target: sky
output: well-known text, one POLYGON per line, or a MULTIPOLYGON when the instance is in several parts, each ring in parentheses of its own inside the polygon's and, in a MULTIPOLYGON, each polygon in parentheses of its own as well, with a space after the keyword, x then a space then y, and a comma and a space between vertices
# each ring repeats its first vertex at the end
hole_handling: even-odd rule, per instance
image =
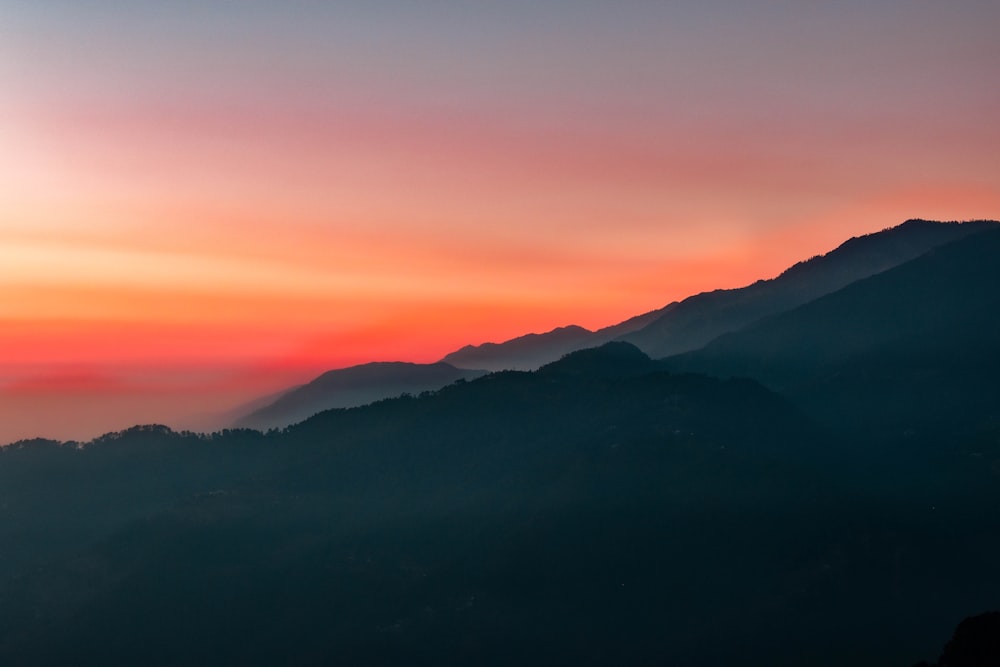
POLYGON ((146 420, 195 427, 242 403, 333 368, 375 360, 435 361, 457 347, 575 324, 598 329, 704 290, 745 285, 860 235, 916 217, 949 220, 1000 217, 1000 39, 1000 4, 992 1, 743 2, 563 1, 167 2, 0 2, 0 442, 33 436, 83 439, 146 420))

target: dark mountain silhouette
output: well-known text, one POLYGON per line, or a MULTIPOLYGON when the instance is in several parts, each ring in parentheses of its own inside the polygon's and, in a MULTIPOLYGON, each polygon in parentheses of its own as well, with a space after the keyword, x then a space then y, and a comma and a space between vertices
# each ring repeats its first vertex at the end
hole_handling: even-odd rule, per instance
POLYGON ((737 330, 763 317, 792 308, 860 279, 912 259, 929 249, 1000 224, 992 221, 942 223, 911 219, 895 228, 849 240, 832 252, 795 265, 773 280, 763 280, 744 288, 703 293, 595 332, 573 325, 538 334, 530 334, 501 343, 469 345, 444 357, 440 363, 428 365, 382 362, 331 371, 304 386, 289 390, 264 407, 254 406, 230 422, 236 426, 263 429, 288 426, 325 409, 356 406, 406 393, 434 390, 460 378, 468 379, 492 370, 534 370, 573 351, 594 347, 616 339, 632 343, 654 356, 667 356, 700 347, 723 333, 737 330))
POLYGON ((536 373, 501 372, 419 396, 384 400, 360 408, 328 410, 284 431, 235 430, 204 436, 141 426, 82 445, 28 441, 0 450, 0 559, 0 663, 21 665, 326 664, 640 665, 645 664, 821 666, 906 664, 935 650, 933 632, 967 609, 981 608, 1000 585, 992 555, 1000 545, 995 526, 1000 495, 982 465, 970 469, 957 451, 936 470, 941 480, 964 491, 934 510, 904 494, 859 492, 854 470, 829 468, 818 453, 836 446, 785 400, 753 381, 668 373, 632 346, 617 343, 568 355, 536 373))
POLYGON ((1000 664, 1000 612, 993 611, 966 618, 959 624, 950 640, 946 644, 938 662, 932 664, 924 661, 914 667, 994 667, 1000 664))
POLYGON ((822 549, 813 530, 789 539, 789 527, 813 525, 806 516, 829 506, 822 474, 782 455, 815 438, 807 422, 786 402, 756 384, 656 372, 623 378, 584 373, 642 353, 618 345, 570 358, 542 373, 498 373, 425 395, 387 400, 356 409, 327 411, 283 432, 232 431, 203 437, 148 426, 110 435, 83 446, 27 442, 0 451, 0 485, 5 499, 2 544, 15 546, 0 579, 0 659, 5 664, 361 664, 605 664, 617 655, 630 663, 692 651, 720 625, 776 595, 798 595, 782 582, 787 564, 775 557, 788 543, 822 549), (796 505, 780 519, 768 519, 792 497, 796 505), (764 594, 758 576, 779 587, 764 594))
POLYGON ((375 362, 326 372, 307 384, 289 390, 268 405, 256 409, 235 421, 236 427, 261 429, 280 428, 299 422, 323 410, 358 406, 407 393, 417 393, 436 390, 460 379, 471 379, 483 375, 485 371, 456 368, 447 363, 421 364, 401 362, 375 362))
POLYGON ((762 280, 742 288, 705 292, 594 332, 578 326, 561 327, 542 334, 530 334, 503 342, 466 346, 445 356, 442 361, 464 368, 478 368, 490 370, 534 370, 572 351, 597 346, 613 340, 630 341, 655 359, 699 348, 718 336, 744 327, 764 317, 798 306, 854 282, 910 260, 939 245, 1000 225, 997 221, 939 222, 914 219, 883 231, 850 239, 831 252, 796 264, 774 279, 762 280))
POLYGON ((545 333, 531 333, 500 343, 487 342, 480 345, 468 345, 444 357, 441 361, 461 367, 474 367, 492 370, 531 370, 572 350, 591 346, 595 332, 575 325, 557 328, 545 333))
POLYGON ((922 220, 909 220, 898 226, 849 240, 831 252, 797 264, 773 279, 760 281, 743 288, 702 293, 683 300, 644 327, 620 337, 634 344, 654 358, 664 357, 700 348, 722 334, 738 330, 760 319, 795 307, 837 290, 855 281, 878 273, 913 259, 938 246, 1000 225, 995 221, 981 221, 941 223, 922 220))
POLYGON ((615 325, 593 331, 574 325, 557 328, 542 334, 532 333, 500 343, 484 343, 480 345, 468 345, 445 356, 442 361, 464 368, 479 368, 493 371, 502 370, 534 370, 575 350, 598 346, 643 327, 671 308, 672 304, 664 308, 637 316, 615 325))
POLYGON ((662 370, 662 364, 654 360, 633 345, 624 342, 614 341, 595 348, 590 348, 569 353, 557 361, 547 364, 538 370, 539 375, 562 375, 609 378, 637 376, 662 370))
POLYGON ((768 318, 739 332, 720 337, 702 349, 666 360, 670 368, 758 378, 830 425, 868 437, 939 436, 968 433, 1000 417, 1000 283, 1000 230, 990 230, 944 245, 898 267, 857 282, 796 309, 768 318))

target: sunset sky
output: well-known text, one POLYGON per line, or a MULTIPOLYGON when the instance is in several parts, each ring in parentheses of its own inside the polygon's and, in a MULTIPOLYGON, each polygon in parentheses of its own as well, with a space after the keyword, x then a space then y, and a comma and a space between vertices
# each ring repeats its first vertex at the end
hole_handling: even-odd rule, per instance
POLYGON ((987 1, 704 2, 590 1, 128 2, 0 2, 0 442, 33 435, 83 439, 142 420, 184 425, 329 369, 370 360, 434 361, 457 347, 570 324, 599 328, 705 289, 741 286, 860 235, 916 217, 947 219, 1000 218, 1000 3, 987 1))

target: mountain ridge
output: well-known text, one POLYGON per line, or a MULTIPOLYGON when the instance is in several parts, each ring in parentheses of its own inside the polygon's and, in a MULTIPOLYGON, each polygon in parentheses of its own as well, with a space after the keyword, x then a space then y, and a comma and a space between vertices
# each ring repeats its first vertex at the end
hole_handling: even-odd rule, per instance
POLYGON ((993 229, 934 248, 915 259, 859 281, 793 309, 764 318, 743 330, 727 333, 700 349, 663 359, 666 368, 726 376, 737 375, 755 377, 773 389, 795 398, 813 414, 824 414, 831 424, 839 413, 853 415, 846 425, 856 433, 872 428, 917 434, 927 429, 949 433, 956 429, 973 430, 978 424, 1000 416, 1000 396, 994 377, 1000 370, 1000 264, 1000 229, 993 229))
POLYGON ((472 379, 483 375, 486 371, 458 368, 444 362, 421 364, 409 362, 370 362, 365 364, 327 371, 305 384, 285 391, 269 404, 255 409, 234 421, 234 427, 262 429, 281 428, 306 419, 326 409, 355 407, 406 393, 417 393, 436 390, 455 381, 472 379))
POLYGON ((534 370, 570 352, 616 340, 631 342, 655 359, 699 348, 719 335, 738 329, 766 316, 804 303, 858 280, 908 261, 941 244, 1000 225, 996 220, 936 221, 914 218, 897 225, 848 239, 830 251, 795 263, 773 278, 761 279, 743 287, 702 292, 607 327, 592 331, 576 325, 561 326, 544 333, 531 333, 501 342, 465 346, 443 357, 442 361, 461 367, 493 370, 534 370), (802 284, 803 279, 810 279, 812 284, 802 284))
POLYGON ((467 345, 443 357, 441 361, 463 368, 482 368, 493 371, 510 370, 534 370, 571 352, 589 347, 595 347, 643 327, 675 304, 670 304, 662 308, 635 316, 613 325, 595 330, 590 330, 577 325, 562 326, 543 333, 530 333, 498 343, 488 342, 477 345, 467 345))
POLYGON ((919 219, 911 219, 899 225, 849 239, 828 252, 797 263, 771 279, 760 280, 741 288, 704 292, 684 299, 675 307, 643 328, 619 338, 634 344, 654 358, 661 358, 700 348, 722 334, 738 330, 764 317, 793 308, 835 291, 854 282, 902 264, 944 244, 1000 226, 1000 222, 988 220, 938 222, 919 219))
MULTIPOLYGON (((381 362, 361 365, 327 372, 310 382, 330 385, 328 389, 296 387, 282 391, 261 408, 259 398, 249 411, 228 422, 238 427, 281 428, 324 409, 354 406, 404 393, 434 390, 461 377, 465 380, 487 371, 534 370, 563 358, 566 354, 615 341, 630 343, 657 359, 701 347, 720 335, 741 329, 762 318, 798 306, 851 283, 913 259, 924 252, 957 239, 1000 226, 997 221, 985 220, 938 222, 914 218, 879 231, 847 239, 831 251, 796 263, 772 279, 762 279, 743 287, 701 293, 594 331, 577 325, 562 326, 543 333, 530 333, 499 343, 468 344, 437 361, 455 369, 439 379, 403 382, 401 378, 375 372, 381 362), (340 384, 333 380, 336 375, 345 378, 340 384), (356 377, 366 371, 370 377, 356 377)), ((395 375, 401 375, 405 362, 400 362, 395 375)), ((430 374, 432 365, 424 365, 430 374)))

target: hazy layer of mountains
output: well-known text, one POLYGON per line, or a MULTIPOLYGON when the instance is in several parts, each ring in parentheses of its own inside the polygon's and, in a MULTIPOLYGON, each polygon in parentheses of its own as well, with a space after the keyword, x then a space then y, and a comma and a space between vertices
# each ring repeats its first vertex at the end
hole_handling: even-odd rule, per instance
MULTIPOLYGON (((1000 607, 1000 381, 1000 225, 913 223, 860 239, 748 289, 702 295, 673 305, 631 332, 637 335, 678 310, 676 330, 691 342, 709 330, 685 309, 702 308, 732 330, 683 353, 656 359, 625 339, 574 352, 531 372, 501 371, 349 409, 325 410, 289 428, 264 433, 246 428, 199 436, 147 425, 82 444, 29 441, 0 449, 0 663, 21 665, 394 664, 885 666, 906 667, 936 654, 951 667, 978 649, 967 628, 987 637, 995 615, 976 616, 949 637, 961 618, 1000 607), (874 256, 895 257, 876 271, 874 256)), ((390 365, 328 375, 346 380, 332 392, 316 384, 320 402, 354 387, 375 370, 402 371, 390 365)))
POLYGON ((525 335, 502 343, 485 343, 478 345, 468 345, 445 356, 442 361, 464 368, 480 368, 493 371, 502 370, 534 370, 572 351, 597 346, 643 329, 662 315, 674 308, 678 304, 670 304, 661 309, 633 317, 621 323, 594 331, 575 325, 560 327, 546 333, 525 335))
POLYGON ((767 317, 742 330, 718 338, 700 349, 665 360, 667 368, 757 378, 825 421, 870 434, 929 433, 944 437, 960 426, 968 430, 979 428, 997 413, 997 382, 1000 372, 1000 232, 993 229, 934 249, 918 258, 789 311, 767 317), (963 415, 960 424, 953 423, 955 414, 963 415))
POLYGON ((737 330, 761 318, 798 306, 859 280, 911 260, 933 248, 995 226, 994 221, 974 221, 962 223, 943 223, 910 219, 899 226, 849 240, 833 251, 797 264, 773 279, 760 281, 743 288, 702 293, 607 328, 592 332, 577 326, 563 327, 544 334, 531 334, 502 343, 465 347, 444 357, 443 361, 465 368, 532 370, 571 351, 596 346, 611 340, 624 340, 632 343, 651 356, 658 358, 699 348, 720 335, 737 330))
POLYGON ((767 316, 788 310, 862 279, 909 261, 938 246, 996 226, 991 220, 950 223, 910 220, 898 226, 849 240, 829 253, 798 263, 774 279, 762 280, 743 288, 705 292, 594 332, 572 324, 543 334, 529 334, 501 343, 471 344, 444 357, 439 363, 426 365, 397 362, 380 362, 331 371, 261 407, 255 406, 233 422, 233 426, 263 429, 288 426, 324 409, 359 406, 380 399, 441 388, 460 378, 469 379, 490 370, 533 370, 570 352, 617 340, 628 341, 655 358, 698 349, 720 335, 740 329, 767 316))
POLYGON ((355 407, 390 397, 439 389, 460 379, 471 379, 483 375, 487 371, 460 369, 443 362, 432 364, 418 364, 402 362, 375 362, 343 369, 328 371, 305 385, 291 389, 269 404, 256 409, 237 420, 236 426, 257 429, 281 428, 303 420, 325 409, 355 407))

